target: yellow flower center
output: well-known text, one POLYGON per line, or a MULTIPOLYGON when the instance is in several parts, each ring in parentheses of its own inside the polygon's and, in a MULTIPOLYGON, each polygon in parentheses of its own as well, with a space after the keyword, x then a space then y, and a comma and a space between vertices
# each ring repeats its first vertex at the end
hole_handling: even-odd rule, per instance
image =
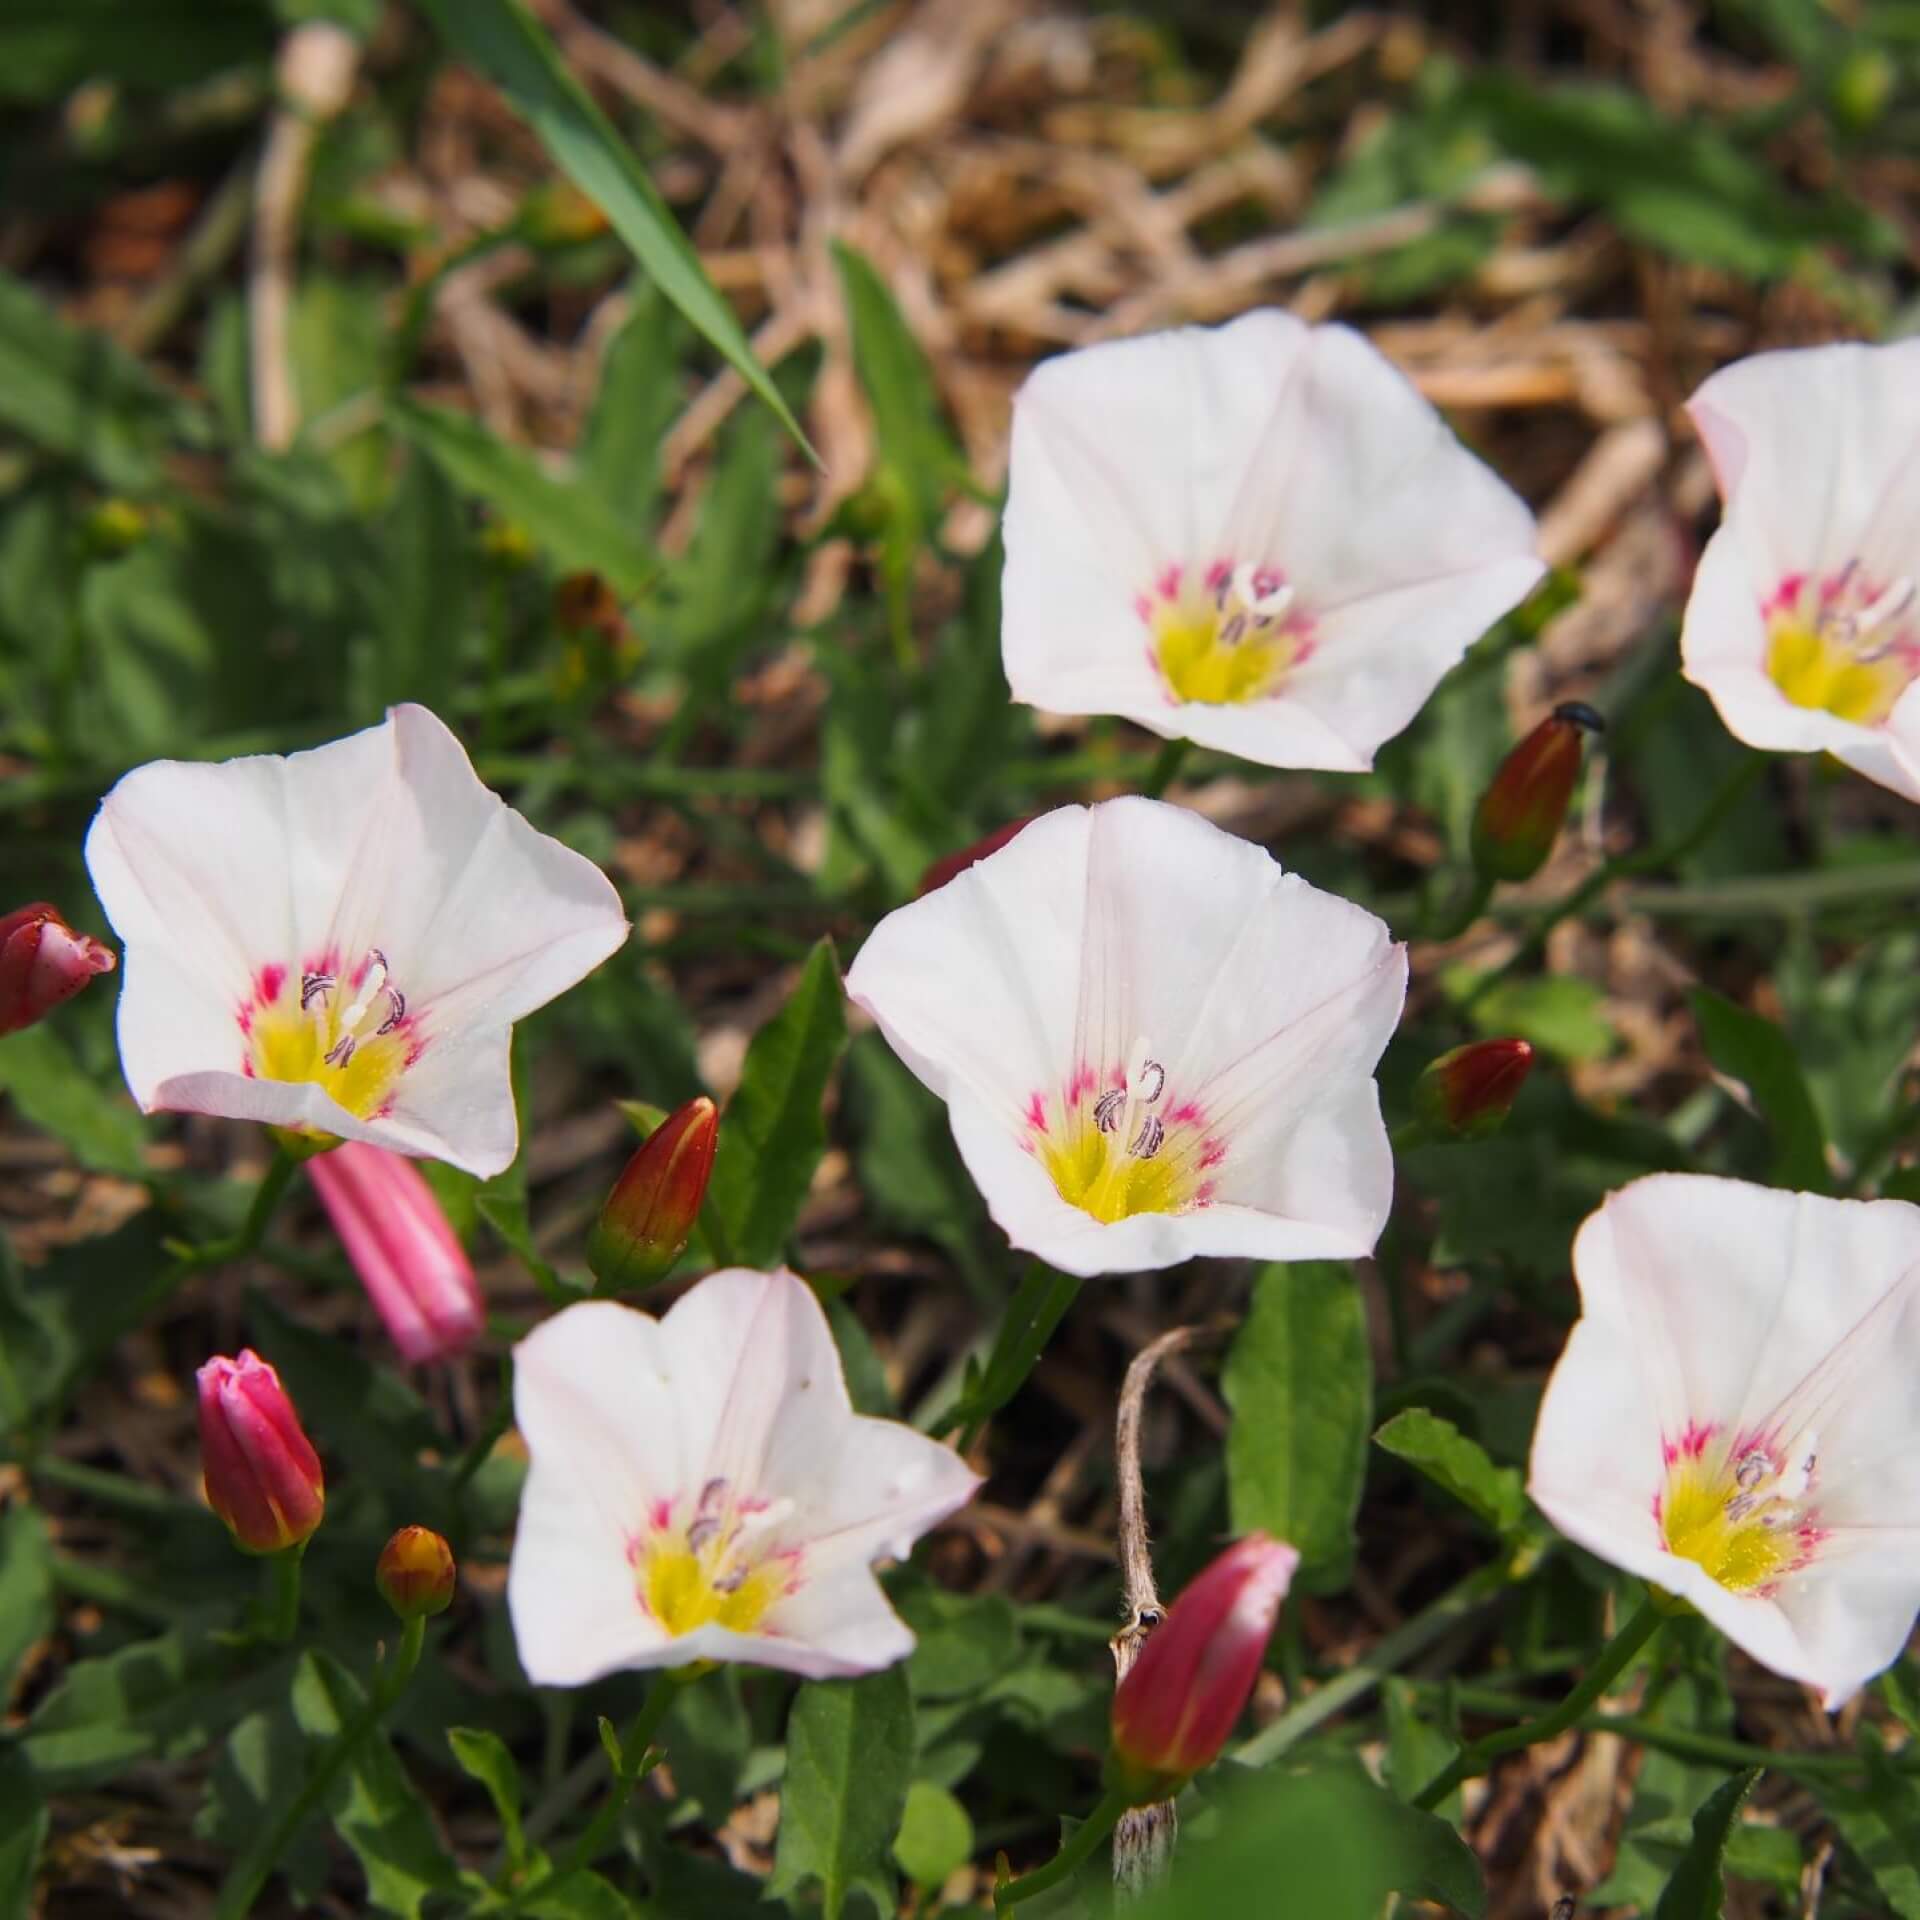
POLYGON ((1149 655, 1172 697, 1181 703, 1240 704, 1274 695, 1292 668, 1308 657, 1313 647, 1312 625, 1295 607, 1295 592, 1276 571, 1220 561, 1209 570, 1203 586, 1186 587, 1182 568, 1168 568, 1138 605, 1151 633, 1149 655))
POLYGON ((1667 1479, 1655 1507, 1667 1551, 1698 1564, 1713 1580, 1734 1593, 1767 1593, 1782 1576, 1807 1563, 1824 1535, 1805 1498, 1817 1465, 1811 1441, 1797 1464, 1789 1464, 1777 1448, 1762 1439, 1730 1449, 1714 1445, 1711 1428, 1691 1428, 1678 1445, 1668 1445, 1667 1479))
POLYGON ((1210 1171, 1225 1158, 1225 1144, 1208 1133, 1203 1112, 1194 1102, 1169 1097, 1165 1070, 1141 1040, 1127 1066, 1101 1076, 1085 1067, 1054 1097, 1035 1092, 1026 1110, 1023 1145, 1040 1160, 1064 1200, 1107 1225, 1140 1213, 1179 1213, 1211 1202, 1215 1184, 1210 1171))
POLYGON ((1825 582, 1796 576, 1783 583, 1765 609, 1768 629, 1767 672, 1788 700, 1799 706, 1827 712, 1860 726, 1882 725, 1920 668, 1920 639, 1910 617, 1914 596, 1913 583, 1905 578, 1875 592, 1858 583, 1858 569, 1852 565, 1825 582))
POLYGON ((252 999, 239 1018, 245 1045, 243 1071, 250 1077, 280 1082, 317 1084, 355 1118, 372 1119, 386 1111, 402 1074, 418 1055, 420 1042, 404 996, 392 982, 384 955, 374 949, 346 975, 325 959, 298 972, 276 966, 261 970, 252 999))
POLYGON ((734 1500, 728 1481, 709 1480, 694 1506, 691 1521, 682 1528, 673 1519, 678 1502, 662 1502, 654 1509, 648 1534, 632 1549, 638 1595, 644 1610, 674 1639, 711 1624, 740 1634, 756 1631, 775 1602, 794 1588, 798 1554, 792 1551, 755 1551, 778 1515, 763 1502, 734 1500))

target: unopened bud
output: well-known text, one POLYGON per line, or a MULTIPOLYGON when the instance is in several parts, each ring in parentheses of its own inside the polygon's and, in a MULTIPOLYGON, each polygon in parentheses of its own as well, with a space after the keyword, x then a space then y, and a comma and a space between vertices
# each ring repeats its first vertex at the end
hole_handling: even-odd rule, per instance
POLYGON ((989 833, 961 850, 941 857, 928 866, 920 882, 919 895, 923 897, 954 879, 961 873, 1006 846, 1037 816, 1024 816, 989 833))
POLYGON ((36 902, 0 917, 0 1035, 24 1029, 79 992, 95 975, 113 970, 117 962, 114 953, 95 939, 75 932, 50 904, 36 902))
POLYGON ((1469 1044, 1448 1051, 1430 1062, 1416 1081, 1412 1098, 1414 1114, 1427 1134, 1437 1138, 1460 1140, 1481 1138, 1498 1130, 1504 1123, 1533 1064, 1534 1048, 1522 1038, 1501 1038, 1469 1044))
POLYGON ((675 1111, 649 1136, 618 1179, 588 1240, 588 1261, 599 1283, 608 1290, 633 1290, 651 1285, 669 1273, 687 1244, 704 1199, 717 1147, 718 1113, 713 1101, 702 1095, 675 1111))
POLYGON ((1507 755, 1479 802, 1472 828, 1472 858, 1484 880, 1514 882, 1530 878, 1544 863, 1563 824, 1580 768, 1584 734, 1604 730, 1604 721, 1593 708, 1577 702, 1560 705, 1507 755))
POLYGON ((245 1551, 265 1555, 304 1543, 319 1526, 324 1510, 324 1481, 319 1460, 273 1367, 245 1349, 236 1359, 215 1356, 197 1371, 198 1410, 206 1499, 245 1551))
POLYGON ((371 1144, 348 1141, 308 1161, 307 1173, 368 1295, 403 1358, 414 1364, 463 1352, 485 1328, 485 1307, 471 1264, 442 1207, 417 1166, 407 1158, 371 1144))
POLYGON ((82 524, 82 539, 87 556, 98 559, 118 558, 142 544, 153 529, 153 516, 147 508, 135 501, 114 497, 99 502, 87 514, 82 524))
POLYGON ((1234 1543, 1194 1579, 1150 1636, 1114 1696, 1107 1784, 1126 1793, 1135 1805, 1171 1797, 1183 1781, 1218 1757, 1243 1711, 1263 1663, 1266 1647, 1300 1556, 1291 1546, 1256 1532, 1234 1543))
POLYGON ((382 1595, 398 1617, 404 1621, 439 1614, 449 1606, 455 1591, 456 1565, 450 1546, 441 1535, 426 1527, 414 1525, 401 1528, 390 1537, 377 1560, 375 1580, 382 1595))
POLYGON ((487 560, 504 572, 519 572, 532 564, 535 554, 533 541, 525 528, 510 520, 494 519, 483 528, 480 543, 482 552, 487 560))

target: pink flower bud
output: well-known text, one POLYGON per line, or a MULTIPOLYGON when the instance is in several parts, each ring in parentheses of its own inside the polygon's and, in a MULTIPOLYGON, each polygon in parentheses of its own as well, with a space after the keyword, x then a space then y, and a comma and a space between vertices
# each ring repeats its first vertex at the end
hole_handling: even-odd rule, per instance
POLYGON ((1109 1782, 1131 1793, 1136 1804, 1168 1797, 1185 1779, 1217 1758, 1244 1709, 1263 1662, 1266 1646, 1300 1557, 1292 1547, 1257 1532, 1234 1543, 1193 1580, 1148 1639, 1114 1697, 1109 1782))
POLYGON ((36 902, 0 917, 0 1035, 26 1028, 81 990, 94 975, 114 970, 117 956, 101 943, 70 928, 53 906, 36 902))
POLYGON ((458 1352, 470 1345, 484 1328, 484 1306, 471 1264, 427 1181, 410 1159, 366 1143, 348 1142, 307 1162, 307 1171, 346 1251, 396 1347, 408 1363, 424 1362, 458 1352))
POLYGON ((1472 827, 1471 844, 1474 865, 1484 880, 1514 882, 1530 878, 1544 864, 1564 821, 1580 769, 1584 734, 1603 730, 1604 722, 1590 706, 1566 702, 1515 746, 1503 762, 1479 802, 1472 827))
POLYGON ((433 1530, 415 1524, 397 1530, 383 1548, 376 1565, 376 1583, 383 1597, 402 1620, 427 1617, 446 1610, 455 1591, 456 1565, 449 1543, 433 1530))
POLYGON ((703 1203, 717 1148, 718 1111, 713 1101, 702 1095, 670 1114, 637 1151, 617 1181, 588 1240, 588 1260, 598 1281, 608 1289, 629 1290, 651 1285, 669 1272, 687 1244, 703 1203))
POLYGON ((206 1498, 245 1551, 265 1554, 303 1544, 319 1526, 324 1511, 324 1481, 319 1461, 273 1368, 248 1349, 236 1359, 214 1357, 197 1371, 198 1407, 206 1498))
POLYGON ((1503 1124, 1533 1064, 1534 1050, 1524 1039, 1508 1038, 1473 1043, 1448 1051, 1430 1062, 1416 1081, 1412 1098, 1414 1113, 1429 1133, 1442 1138, 1471 1139, 1491 1134, 1503 1124))

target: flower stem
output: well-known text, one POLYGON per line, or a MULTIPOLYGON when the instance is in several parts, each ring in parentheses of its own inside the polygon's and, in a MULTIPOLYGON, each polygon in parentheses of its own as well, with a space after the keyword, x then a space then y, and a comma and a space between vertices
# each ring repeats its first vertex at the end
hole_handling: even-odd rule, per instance
POLYGON ((1038 1895, 1068 1878, 1107 1838, 1129 1805, 1128 1796, 1112 1789, 1047 1864, 1016 1881, 1002 1882, 994 1890, 994 1907, 997 1914, 1038 1895))
POLYGON ((1466 884, 1458 886, 1452 899, 1444 910, 1435 912, 1417 931, 1421 939, 1438 943, 1450 941, 1465 933, 1484 912, 1494 893, 1494 879, 1476 874, 1468 875, 1466 884))
POLYGON ((271 1643, 284 1645, 292 1640, 297 1626, 302 1578, 302 1563, 306 1542, 270 1555, 264 1564, 260 1607, 261 1635, 271 1643))
POLYGON ((365 1704, 333 1739, 299 1793, 263 1837, 234 1867, 222 1888, 214 1920, 243 1920, 292 1839, 320 1807, 360 1746, 396 1704, 418 1664, 424 1642, 425 1620, 417 1617, 405 1623, 399 1649, 391 1668, 383 1675, 377 1673, 365 1704))
MULTIPOLYGON (((620 1762, 615 1769, 611 1789, 564 1863, 515 1893, 499 1911, 501 1920, 521 1911, 529 1900, 550 1895, 576 1875, 587 1870, 603 1850, 636 1788, 662 1757, 652 1743, 669 1710, 684 1689, 712 1669, 710 1663, 698 1663, 687 1667, 663 1669, 620 1743, 620 1762)), ((528 1839, 537 1838, 529 1822, 528 1839)))
POLYGON ((963 1454, 971 1448, 988 1419, 1011 1399, 1035 1366, 1047 1342, 1081 1288, 1081 1280, 1033 1262, 1003 1317, 985 1368, 968 1392, 939 1418, 932 1430, 937 1434, 960 1428, 959 1449, 963 1454))
POLYGON ((299 1157, 280 1146, 256 1189, 241 1227, 236 1234, 180 1250, 172 1267, 162 1275, 161 1283, 168 1291, 178 1281, 195 1272, 243 1257, 260 1247, 301 1162, 299 1157))
POLYGON ((1171 739, 1164 743, 1142 780, 1140 791, 1143 796, 1156 799, 1162 797, 1179 773, 1191 749, 1191 742, 1185 739, 1171 739))
POLYGON ((1601 1696, 1660 1627, 1664 1616, 1650 1594, 1594 1661, 1581 1680, 1556 1709, 1538 1718, 1487 1736, 1463 1748, 1450 1765, 1415 1796, 1413 1805, 1431 1811, 1465 1780, 1484 1772, 1488 1763, 1496 1757, 1552 1738, 1572 1727, 1601 1696))
POLYGON ((1618 856, 1605 862, 1582 882, 1545 911, 1516 952, 1503 964, 1480 978, 1461 1004, 1460 1012, 1468 1012, 1492 989, 1542 953, 1553 928, 1579 912, 1616 880, 1650 873, 1675 863, 1709 839, 1764 774, 1766 761, 1756 753, 1742 761, 1688 829, 1675 838, 1635 854, 1618 856))

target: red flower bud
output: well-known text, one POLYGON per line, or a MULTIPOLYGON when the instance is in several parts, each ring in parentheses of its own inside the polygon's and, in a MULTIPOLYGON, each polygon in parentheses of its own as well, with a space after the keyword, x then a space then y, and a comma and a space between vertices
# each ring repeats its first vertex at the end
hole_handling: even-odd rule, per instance
POLYGON ((484 1328, 484 1305, 472 1267, 429 1184, 410 1159, 370 1144, 349 1142, 307 1161, 307 1172, 353 1265, 396 1347, 408 1363, 424 1362, 465 1350, 484 1328))
POLYGON ((117 956, 101 943, 70 928, 53 906, 37 902, 0 917, 0 1036, 25 1028, 80 991, 97 974, 114 970, 117 956))
POLYGON ((403 1621, 430 1616, 445 1610, 454 1596, 456 1572, 455 1560, 447 1540, 432 1530, 418 1525, 399 1528, 384 1546, 376 1565, 376 1584, 389 1605, 403 1621))
POLYGON ((1476 868, 1484 880, 1513 882, 1530 878, 1544 863, 1564 820, 1581 764, 1583 735, 1603 730, 1604 722, 1592 708, 1580 703, 1564 703, 1509 752, 1479 802, 1472 828, 1472 855, 1476 868))
POLYGON ((617 1181, 588 1240, 588 1261, 599 1283, 610 1290, 631 1290, 651 1285, 670 1272, 688 1242, 704 1199, 717 1147, 718 1111, 713 1101, 702 1095, 673 1112, 644 1142, 617 1181))
POLYGON ((198 1370, 198 1406, 206 1498, 246 1552, 274 1553, 305 1542, 319 1526, 324 1508, 324 1482, 319 1461, 274 1370, 249 1349, 234 1359, 214 1357, 198 1370))
POLYGON ((1038 816, 1025 816, 991 832, 963 849, 937 859, 928 866, 920 883, 919 896, 923 897, 957 877, 960 873, 1004 847, 1038 816))
POLYGON ((1193 1580, 1149 1638, 1114 1696, 1108 1782, 1132 1794, 1134 1805, 1169 1797, 1181 1782, 1218 1756, 1244 1709, 1263 1662, 1266 1646, 1300 1557, 1292 1547, 1257 1532, 1234 1543, 1193 1580))
POLYGON ((1474 1043, 1450 1050, 1427 1064, 1413 1090, 1413 1113, 1429 1133, 1445 1138, 1474 1139, 1493 1133, 1503 1124, 1533 1064, 1534 1050, 1528 1042, 1514 1037, 1474 1043))

